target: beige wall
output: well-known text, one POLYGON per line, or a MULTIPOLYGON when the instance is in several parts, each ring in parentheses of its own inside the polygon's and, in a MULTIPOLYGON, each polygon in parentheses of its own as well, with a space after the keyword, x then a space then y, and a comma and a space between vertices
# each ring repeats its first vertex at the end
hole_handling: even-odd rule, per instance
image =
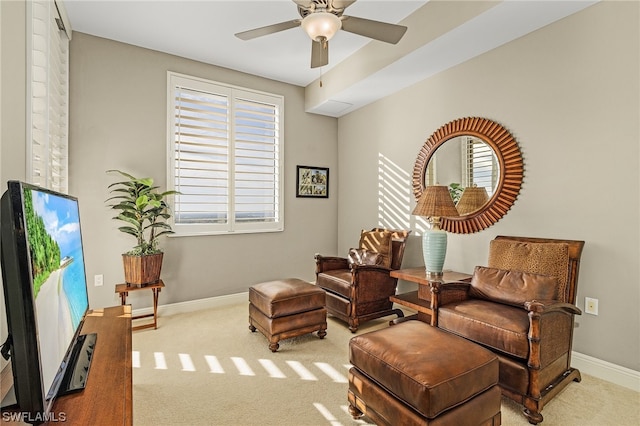
POLYGON ((1 96, 0 135, 1 139, 0 152, 0 180, 3 193, 6 188, 6 181, 10 179, 24 180, 26 173, 26 40, 25 27, 26 13, 25 2, 6 2, 2 1, 0 5, 1 12, 0 39, 1 65, 0 78, 1 96))
MULTIPOLYGON (((10 2, 0 1, 0 152, 0 194, 6 190, 6 182, 11 179, 24 180, 26 172, 26 39, 24 22, 26 18, 26 11, 24 2, 10 2)), ((0 295, 0 341, 4 342, 7 335, 6 315, 4 308, 4 295, 3 291, 0 295)), ((0 357, 0 368, 4 367, 7 361, 0 357)))
MULTIPOLYGON (((87 274, 90 287, 90 300, 92 307, 117 304, 113 285, 123 280, 120 254, 133 247, 134 239, 117 231, 118 224, 110 218, 114 215, 105 205, 108 184, 115 181, 114 177, 106 175, 105 171, 114 168, 126 170, 136 175, 154 177, 163 188, 166 184, 166 113, 166 82, 168 70, 282 95, 285 99, 284 118, 284 149, 285 171, 284 181, 285 231, 275 233, 165 238, 161 244, 166 250, 162 276, 167 286, 160 296, 161 305, 247 291, 248 287, 257 282, 286 277, 314 279, 314 252, 335 252, 337 221, 337 119, 304 113, 304 88, 273 81, 169 55, 75 32, 70 49, 70 192, 79 198, 80 203, 87 274), (295 198, 296 164, 330 167, 330 199, 295 198), (94 274, 104 274, 104 287, 93 287, 94 274)), ((137 294, 131 299, 137 307, 150 305, 150 294, 137 294)))
MULTIPOLYGON (((639 6, 637 2, 607 3, 596 5, 344 117, 339 120, 339 198, 338 249, 344 252, 357 240, 360 228, 380 223, 416 228, 415 218, 409 214, 414 204, 410 189, 410 176, 417 153, 428 136, 447 121, 466 116, 480 116, 498 121, 512 132, 520 145, 525 160, 525 179, 520 195, 511 211, 494 226, 474 235, 450 235, 445 268, 471 272, 474 266, 486 264, 488 243, 495 236, 501 234, 585 240, 578 290, 578 307, 583 308, 585 295, 599 299, 599 316, 578 316, 574 342, 575 351, 635 370, 640 370, 640 338, 639 165, 639 74, 639 6), (376 183, 380 164, 400 177, 402 184, 396 184, 390 179, 376 183)), ((408 245, 404 266, 422 265, 420 238, 415 234, 408 245)))

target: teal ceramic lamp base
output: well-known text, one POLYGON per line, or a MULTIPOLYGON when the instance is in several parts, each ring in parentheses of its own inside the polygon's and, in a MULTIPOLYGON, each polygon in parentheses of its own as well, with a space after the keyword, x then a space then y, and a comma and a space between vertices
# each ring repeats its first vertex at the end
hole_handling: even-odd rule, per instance
POLYGON ((439 226, 434 226, 434 229, 430 229, 423 232, 423 253, 426 271, 428 276, 440 277, 443 273, 444 260, 445 260, 447 244, 447 236, 446 231, 440 229, 439 226))

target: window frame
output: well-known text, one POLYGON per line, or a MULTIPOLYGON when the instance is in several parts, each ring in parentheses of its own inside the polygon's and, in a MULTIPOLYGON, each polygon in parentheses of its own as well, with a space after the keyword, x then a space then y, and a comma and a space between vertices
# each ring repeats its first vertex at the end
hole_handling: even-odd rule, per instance
MULTIPOLYGON (((280 232, 284 230, 284 193, 283 189, 284 167, 284 96, 237 86, 174 72, 168 70, 167 75, 167 186, 168 190, 176 190, 176 163, 175 135, 174 130, 176 123, 174 90, 181 85, 186 89, 227 97, 229 102, 227 112, 228 134, 227 159, 228 163, 228 186, 227 223, 178 223, 173 213, 169 222, 175 232, 172 236, 216 235, 225 234, 280 232), (236 99, 246 99, 275 106, 277 110, 276 137, 276 148, 277 175, 275 179, 276 188, 274 192, 276 216, 276 221, 260 222, 244 222, 235 220, 235 186, 236 176, 235 169, 236 163, 235 142, 235 109, 236 99)), ((175 211, 175 196, 171 196, 168 201, 171 209, 175 211)))

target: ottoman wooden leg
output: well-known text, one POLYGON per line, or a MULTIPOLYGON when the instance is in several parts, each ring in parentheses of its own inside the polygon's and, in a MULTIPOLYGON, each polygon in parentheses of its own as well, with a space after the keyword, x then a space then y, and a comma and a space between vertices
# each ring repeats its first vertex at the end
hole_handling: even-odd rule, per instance
POLYGON ((354 420, 360 419, 363 415, 363 414, 360 410, 353 406, 354 405, 349 404, 348 409, 350 415, 351 415, 354 420))
POLYGON ((357 407, 357 402, 355 394, 350 390, 348 390, 348 403, 349 401, 348 409, 349 413, 352 417, 352 418, 356 420, 361 418, 364 415, 362 411, 358 408, 357 407))
POLYGON ((326 324, 323 329, 322 327, 320 330, 318 330, 317 334, 320 339, 322 339, 327 335, 326 328, 326 324))
POLYGON ((279 347, 279 343, 277 342, 270 342, 269 347, 270 350, 275 353, 278 349, 279 347))

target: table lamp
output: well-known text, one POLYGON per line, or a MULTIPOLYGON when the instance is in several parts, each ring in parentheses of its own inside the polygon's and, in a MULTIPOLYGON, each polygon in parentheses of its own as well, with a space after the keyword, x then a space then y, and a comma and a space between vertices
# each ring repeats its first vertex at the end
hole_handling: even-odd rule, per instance
POLYGON ((426 187, 421 196, 412 214, 415 215, 426 217, 430 225, 430 229, 424 230, 422 243, 423 247, 423 254, 427 276, 432 277, 441 277, 443 273, 443 267, 446 253, 447 241, 447 236, 446 231, 440 229, 440 217, 457 217, 459 214, 454 204, 447 186, 433 185, 426 187))
POLYGON ((456 206, 459 215, 462 216, 476 211, 486 204, 489 198, 485 187, 471 186, 473 187, 466 187, 463 192, 456 206))

